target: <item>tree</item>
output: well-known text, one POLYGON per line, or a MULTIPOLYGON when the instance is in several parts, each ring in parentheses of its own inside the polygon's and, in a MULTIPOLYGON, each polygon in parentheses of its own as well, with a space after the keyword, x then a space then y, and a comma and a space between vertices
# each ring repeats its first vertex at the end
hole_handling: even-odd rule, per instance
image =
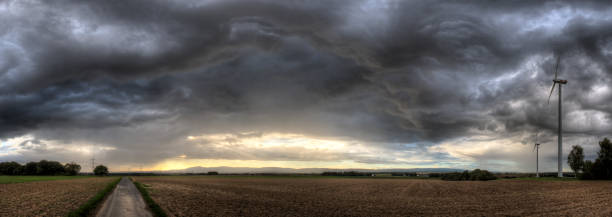
POLYGON ((52 161, 42 160, 38 162, 37 169, 37 174, 40 175, 56 175, 63 174, 64 172, 64 166, 60 163, 56 161, 52 161))
POLYGON ((577 174, 582 170, 583 170, 584 164, 584 157, 583 148, 579 145, 574 145, 576 146, 572 146, 572 150, 571 151, 568 155, 568 163, 572 170, 577 174))
POLYGON ((99 166, 96 166, 94 170, 94 174, 100 176, 104 176, 109 174, 108 168, 106 166, 102 165, 97 165, 99 166))
POLYGON ((28 162, 24 167, 23 174, 28 175, 36 175, 37 173, 38 167, 38 163, 36 162, 28 162))
POLYGON ((4 162, 0 163, 0 175, 19 175, 21 165, 18 163, 13 161, 11 162, 4 162))
POLYGON ((608 138, 604 138, 603 140, 599 142, 600 149, 598 152, 598 158, 594 162, 590 161, 586 161, 583 166, 583 174, 579 177, 583 179, 612 179, 612 142, 608 138))
POLYGON ((453 181, 459 181, 470 180, 474 181, 477 180, 481 181, 494 180, 498 178, 490 172, 486 170, 474 169, 476 170, 471 171, 471 172, 466 170, 461 173, 457 172, 449 173, 442 174, 441 177, 442 180, 453 181))
POLYGON ((606 179, 612 179, 612 143, 608 138, 604 138, 603 140, 599 142, 600 150, 598 153, 598 158, 594 166, 594 169, 596 169, 598 173, 595 175, 599 178, 606 179))
POLYGON ((588 160, 587 159, 584 163, 583 168, 583 173, 579 175, 576 176, 580 178, 581 179, 594 179, 595 177, 593 173, 593 168, 594 164, 592 161, 588 160))
POLYGON ((469 173, 470 177, 470 180, 481 180, 479 181, 494 180, 498 178, 490 172, 486 170, 485 170, 476 169, 469 173))
POLYGON ((24 173, 25 166, 19 165, 19 167, 15 168, 13 172, 13 175, 23 175, 24 173))
POLYGON ((64 170, 67 175, 76 175, 80 172, 81 168, 82 167, 74 162, 71 162, 66 164, 65 163, 64 170))

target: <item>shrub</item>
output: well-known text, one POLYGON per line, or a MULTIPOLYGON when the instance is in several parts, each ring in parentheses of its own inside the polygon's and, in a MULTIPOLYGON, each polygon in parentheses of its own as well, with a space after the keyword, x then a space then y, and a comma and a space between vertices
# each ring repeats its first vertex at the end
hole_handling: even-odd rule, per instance
POLYGON ((215 171, 211 171, 206 174, 208 175, 219 175, 219 173, 215 171))

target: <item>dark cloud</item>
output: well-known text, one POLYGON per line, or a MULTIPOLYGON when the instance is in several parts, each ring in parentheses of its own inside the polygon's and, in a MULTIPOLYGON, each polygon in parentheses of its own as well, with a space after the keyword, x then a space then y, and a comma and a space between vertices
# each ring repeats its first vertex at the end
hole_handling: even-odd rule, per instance
MULTIPOLYGON (((497 139, 512 138, 518 143, 533 143, 533 132, 542 132, 543 137, 553 137, 556 129, 556 94, 550 104, 546 103, 557 55, 561 57, 560 76, 570 82, 564 86, 564 113, 568 133, 581 138, 599 138, 610 135, 612 64, 612 36, 611 5, 605 2, 521 1, 503 2, 391 1, 231 1, 182 2, 164 1, 35 2, 4 1, 0 5, 0 48, 0 137, 6 139, 27 135, 40 139, 65 143, 76 141, 109 146, 109 161, 150 163, 188 153, 192 158, 323 161, 351 160, 378 165, 420 155, 451 162, 457 158, 425 149, 415 154, 399 144, 424 144, 426 148, 457 139, 494 134, 497 139), (238 146, 222 149, 185 143, 185 138, 190 135, 250 132, 291 133, 314 137, 353 139, 390 152, 409 151, 398 157, 375 157, 334 153, 320 154, 301 148, 258 150, 238 146)), ((22 144, 26 150, 41 144, 32 140, 22 144)), ((486 152, 493 160, 500 153, 486 152)))

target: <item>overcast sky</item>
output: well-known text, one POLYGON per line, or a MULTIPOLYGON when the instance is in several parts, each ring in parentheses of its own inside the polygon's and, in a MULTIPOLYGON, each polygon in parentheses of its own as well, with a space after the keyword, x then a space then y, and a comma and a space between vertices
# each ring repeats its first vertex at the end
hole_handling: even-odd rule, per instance
POLYGON ((612 3, 549 1, 339 1, 235 0, 199 1, 0 1, 0 161, 37 161, 42 159, 81 163, 88 171, 91 158, 110 167, 111 171, 180 169, 192 166, 370 168, 411 168, 416 167, 481 168, 498 171, 534 171, 535 165, 534 142, 542 143, 540 154, 541 170, 556 171, 557 92, 547 101, 553 77, 556 58, 560 56, 559 76, 569 82, 563 86, 564 150, 566 155, 573 145, 583 145, 588 160, 595 158, 598 140, 612 136, 612 3))

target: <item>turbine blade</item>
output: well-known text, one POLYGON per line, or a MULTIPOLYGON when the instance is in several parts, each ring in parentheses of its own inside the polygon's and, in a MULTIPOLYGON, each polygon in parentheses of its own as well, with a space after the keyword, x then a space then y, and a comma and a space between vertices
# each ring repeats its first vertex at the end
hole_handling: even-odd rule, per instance
POLYGON ((556 82, 554 82, 550 92, 548 100, 548 105, 550 103, 550 99, 552 95, 554 88, 556 84, 556 82))
POLYGON ((555 75, 554 79, 557 80, 558 73, 558 69, 560 60, 560 54, 557 59, 555 70, 555 75))
POLYGON ((535 151, 536 147, 536 144, 534 144, 534 148, 533 148, 532 152, 535 151))

